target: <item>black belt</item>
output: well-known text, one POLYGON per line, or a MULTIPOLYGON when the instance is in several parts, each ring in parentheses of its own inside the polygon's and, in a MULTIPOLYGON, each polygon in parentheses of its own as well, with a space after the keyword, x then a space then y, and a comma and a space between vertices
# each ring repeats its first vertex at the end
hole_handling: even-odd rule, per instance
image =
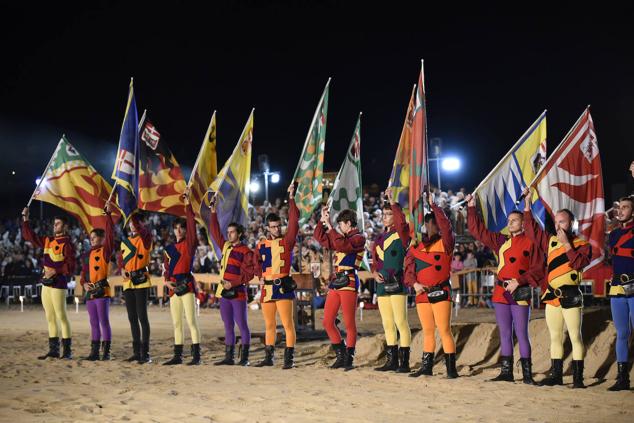
POLYGON ((563 298, 564 294, 561 288, 565 287, 576 288, 580 291, 580 286, 578 285, 568 285, 564 284, 559 288, 555 288, 548 284, 547 287, 548 291, 557 298, 563 298))
POLYGON ((354 269, 348 269, 350 270, 345 270, 338 272, 335 273, 335 277, 346 276, 348 276, 352 274, 356 274, 358 270, 354 269))
POLYGON ((633 274, 624 273, 619 276, 619 279, 622 285, 632 283, 634 283, 634 274, 633 274))
POLYGON ((428 286, 423 285, 423 289, 426 293, 430 288, 438 288, 451 287, 451 284, 449 280, 447 280, 436 285, 428 286))
POLYGON ((507 285, 508 285, 509 281, 507 281, 497 280, 497 285, 505 289, 506 289, 507 285))
POLYGON ((185 273, 183 274, 178 274, 172 275, 172 279, 173 277, 176 281, 177 282, 190 282, 192 278, 192 274, 190 273, 185 273))
POLYGON ((288 275, 282 278, 278 278, 271 280, 266 280, 264 281, 264 285, 281 285, 281 284, 284 279, 291 278, 290 275, 288 275))
POLYGON ((147 266, 144 267, 133 271, 131 271, 129 272, 131 276, 133 275, 135 276, 144 273, 149 272, 149 270, 147 266))

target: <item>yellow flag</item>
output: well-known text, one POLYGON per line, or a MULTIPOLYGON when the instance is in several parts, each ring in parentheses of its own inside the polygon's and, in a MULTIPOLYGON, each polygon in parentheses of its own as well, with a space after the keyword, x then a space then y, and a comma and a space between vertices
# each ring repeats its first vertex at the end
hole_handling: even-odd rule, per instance
POLYGON ((197 218, 200 224, 207 226, 209 217, 209 199, 207 195, 207 191, 217 175, 216 129, 216 112, 214 111, 195 164, 189 181, 190 195, 190 201, 197 218))
MULTIPOLYGON (((216 209, 221 230, 224 234, 230 223, 236 222, 246 226, 248 222, 248 201, 252 148, 254 113, 253 109, 233 152, 210 186, 210 190, 217 193, 216 209)), ((219 258, 222 246, 213 245, 219 258)), ((204 224, 209 225, 209 220, 204 224)))

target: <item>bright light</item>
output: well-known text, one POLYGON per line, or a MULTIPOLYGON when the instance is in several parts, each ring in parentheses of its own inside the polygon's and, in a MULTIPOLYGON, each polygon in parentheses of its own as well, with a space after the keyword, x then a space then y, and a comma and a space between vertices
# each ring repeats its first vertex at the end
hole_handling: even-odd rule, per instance
POLYGON ((35 181, 36 186, 40 184, 41 180, 41 178, 37 178, 35 181))
POLYGON ((260 188, 260 184, 256 180, 252 180, 249 185, 249 189, 251 193, 256 193, 258 192, 260 188))
POLYGON ((280 182, 280 177, 279 173, 273 173, 271 176, 271 182, 275 184, 280 182))
POLYGON ((444 158, 446 159, 442 159, 442 169, 446 171, 455 171, 459 170, 461 166, 461 161, 457 158, 444 158))

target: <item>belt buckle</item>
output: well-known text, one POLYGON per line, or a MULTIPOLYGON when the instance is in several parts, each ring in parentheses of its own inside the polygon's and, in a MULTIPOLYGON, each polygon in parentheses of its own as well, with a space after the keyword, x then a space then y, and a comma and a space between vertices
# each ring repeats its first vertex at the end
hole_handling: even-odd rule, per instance
POLYGON ((273 280, 273 285, 278 286, 282 285, 281 284, 281 279, 279 278, 273 280))
POLYGON ((553 294, 554 294, 556 298, 563 298, 563 294, 560 288, 556 288, 553 290, 553 294))
POLYGON ((505 290, 508 287, 509 281, 505 280, 503 282, 502 280, 502 285, 505 290))
POLYGON ((629 274, 623 273, 625 274, 621 274, 619 278, 621 283, 624 284, 628 283, 632 281, 632 279, 630 279, 629 274))

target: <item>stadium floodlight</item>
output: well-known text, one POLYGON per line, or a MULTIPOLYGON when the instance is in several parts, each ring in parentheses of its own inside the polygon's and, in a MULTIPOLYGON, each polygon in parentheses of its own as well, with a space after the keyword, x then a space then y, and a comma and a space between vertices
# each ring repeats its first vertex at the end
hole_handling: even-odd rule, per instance
POLYGON ((445 171, 452 172, 457 171, 461 168, 461 163, 459 159, 455 157, 448 157, 443 159, 442 160, 441 165, 443 170, 445 171))

